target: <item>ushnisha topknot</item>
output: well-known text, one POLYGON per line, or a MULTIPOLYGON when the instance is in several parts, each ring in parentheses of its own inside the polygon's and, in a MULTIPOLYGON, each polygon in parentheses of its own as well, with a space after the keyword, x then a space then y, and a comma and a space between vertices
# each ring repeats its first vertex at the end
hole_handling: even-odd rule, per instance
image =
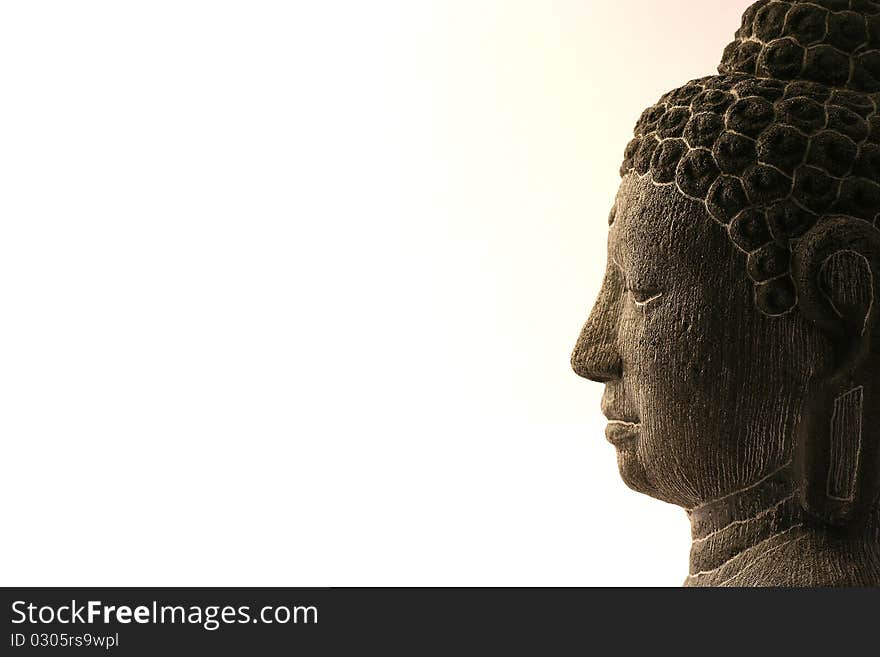
POLYGON ((727 46, 717 75, 694 80, 664 96, 641 115, 626 151, 620 174, 648 178, 656 185, 674 185, 682 195, 704 203, 708 214, 725 227, 737 248, 747 255, 747 272, 754 284, 759 309, 771 317, 788 313, 797 307, 797 292, 790 270, 792 245, 825 215, 878 224, 880 210, 880 2, 869 0, 758 1, 747 9, 733 43, 727 46))
POLYGON ((834 87, 869 93, 880 91, 880 4, 874 0, 760 0, 747 9, 734 40, 726 49, 719 69, 720 73, 742 73, 786 81, 802 79, 834 87))

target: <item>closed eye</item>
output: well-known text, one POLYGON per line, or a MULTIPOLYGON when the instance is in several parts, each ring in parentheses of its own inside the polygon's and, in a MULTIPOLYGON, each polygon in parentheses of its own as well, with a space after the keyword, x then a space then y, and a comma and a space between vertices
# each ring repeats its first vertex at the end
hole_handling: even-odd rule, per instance
MULTIPOLYGON (((663 296, 663 291, 655 287, 634 288, 630 287, 629 282, 624 282, 625 291, 629 294, 636 306, 640 307, 644 307, 663 296)), ((610 258, 622 277, 626 281, 626 274, 624 269, 619 263, 613 253, 610 258)))
POLYGON ((655 289, 630 289, 629 293, 633 300, 636 306, 643 307, 658 299, 663 296, 663 292, 655 289))

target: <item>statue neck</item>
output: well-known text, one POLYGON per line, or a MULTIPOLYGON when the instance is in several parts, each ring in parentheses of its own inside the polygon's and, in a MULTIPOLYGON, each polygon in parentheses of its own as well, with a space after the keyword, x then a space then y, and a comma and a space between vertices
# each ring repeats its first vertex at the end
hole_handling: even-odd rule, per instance
POLYGON ((704 584, 719 585, 737 576, 752 563, 752 559, 746 557, 747 553, 765 552, 783 544, 804 526, 802 513, 789 464, 773 472, 750 486, 687 511, 691 523, 693 540, 690 558, 690 573, 687 584, 696 585, 704 584))
POLYGON ((690 573, 684 584, 689 586, 880 586, 880 506, 876 506, 862 521, 840 527, 825 526, 810 519, 802 508, 790 464, 771 473, 748 487, 688 510, 693 540, 690 558, 690 573))

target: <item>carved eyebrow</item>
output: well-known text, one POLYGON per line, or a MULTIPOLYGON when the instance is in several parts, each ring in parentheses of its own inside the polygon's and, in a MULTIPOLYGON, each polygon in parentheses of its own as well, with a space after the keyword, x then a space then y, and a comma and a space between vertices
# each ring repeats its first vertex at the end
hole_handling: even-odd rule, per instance
POLYGON ((609 250, 609 257, 612 262, 624 276, 626 280, 625 272, 627 271, 623 264, 625 262, 629 262, 627 258, 623 257, 627 254, 626 245, 619 234, 614 241, 612 246, 609 250))

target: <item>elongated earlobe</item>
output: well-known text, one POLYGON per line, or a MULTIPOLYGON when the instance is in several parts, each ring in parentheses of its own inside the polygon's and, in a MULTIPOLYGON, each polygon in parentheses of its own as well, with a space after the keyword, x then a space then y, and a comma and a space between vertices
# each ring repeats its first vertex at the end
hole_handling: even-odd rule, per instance
POLYGON ((859 466, 863 443, 863 420, 864 386, 859 386, 836 398, 833 407, 830 431, 830 455, 826 493, 828 497, 841 502, 851 503, 855 500, 859 466))
POLYGON ((800 476, 802 505, 810 514, 827 524, 845 525, 864 515, 872 505, 878 491, 880 463, 880 390, 875 382, 879 377, 877 352, 880 347, 875 290, 875 278, 880 269, 880 232, 871 224, 846 217, 824 218, 800 243, 795 255, 794 268, 801 296, 800 308, 805 317, 819 326, 833 342, 835 352, 831 371, 817 373, 809 388, 797 430, 797 463, 800 476))

